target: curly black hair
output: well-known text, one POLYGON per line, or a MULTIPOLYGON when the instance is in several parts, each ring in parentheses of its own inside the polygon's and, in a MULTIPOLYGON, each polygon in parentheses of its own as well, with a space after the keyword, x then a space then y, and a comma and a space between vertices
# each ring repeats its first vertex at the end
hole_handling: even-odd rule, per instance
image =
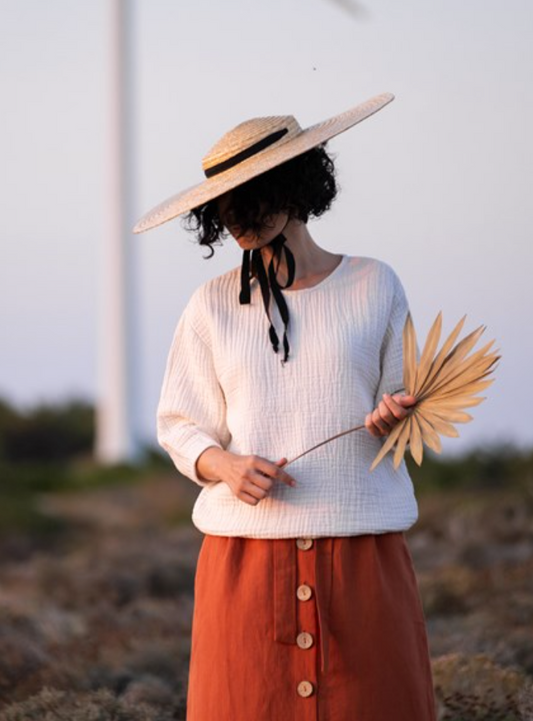
MULTIPOLYGON (((280 212, 287 212, 290 219, 296 219, 307 222, 310 217, 319 217, 329 209, 339 190, 332 154, 325 151, 326 142, 238 186, 231 191, 231 208, 232 222, 239 227, 244 235, 249 229, 255 233, 260 231, 268 217, 280 212), (264 210, 260 213, 260 204, 263 204, 264 210)), ((188 230, 195 230, 198 244, 209 246, 210 253, 206 259, 214 255, 213 244, 222 245, 221 238, 227 237, 228 232, 219 216, 218 209, 218 198, 215 198, 193 209, 184 217, 184 226, 188 230)))

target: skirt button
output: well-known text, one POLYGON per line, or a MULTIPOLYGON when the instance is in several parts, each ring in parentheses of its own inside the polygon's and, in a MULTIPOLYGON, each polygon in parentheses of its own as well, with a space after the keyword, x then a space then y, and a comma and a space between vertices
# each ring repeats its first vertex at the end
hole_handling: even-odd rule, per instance
POLYGON ((298 646, 303 649, 308 649, 313 645, 314 641, 313 637, 310 633, 306 632, 302 632, 298 634, 296 641, 298 646))
POLYGON ((313 544, 313 539, 309 538, 297 538, 296 543, 297 547, 302 550, 307 550, 311 548, 313 544))
POLYGON ((312 590, 310 586, 306 584, 303 584, 297 587, 297 598, 302 601, 305 601, 310 599, 312 595, 312 590))
POLYGON ((303 697, 307 697, 313 694, 314 690, 314 686, 310 681, 304 680, 299 683, 297 689, 298 694, 303 697))

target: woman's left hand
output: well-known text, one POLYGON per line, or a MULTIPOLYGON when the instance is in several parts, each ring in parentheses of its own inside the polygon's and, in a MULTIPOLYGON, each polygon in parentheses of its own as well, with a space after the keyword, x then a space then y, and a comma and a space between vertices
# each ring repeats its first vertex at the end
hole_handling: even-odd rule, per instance
POLYGON ((375 409, 370 413, 368 413, 365 419, 365 426, 371 435, 378 437, 387 436, 396 425, 408 415, 410 407, 415 405, 417 401, 416 397, 412 395, 408 395, 396 394, 392 396, 388 394, 383 394, 383 399, 375 409))

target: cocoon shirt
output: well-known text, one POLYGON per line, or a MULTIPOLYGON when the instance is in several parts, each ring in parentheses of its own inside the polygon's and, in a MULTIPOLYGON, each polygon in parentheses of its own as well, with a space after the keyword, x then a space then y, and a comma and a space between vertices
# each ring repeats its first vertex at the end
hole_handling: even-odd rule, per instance
MULTIPOLYGON (((239 454, 256 454, 271 461, 294 457, 329 437, 360 424, 385 394, 403 389, 403 360, 402 335, 408 307, 405 291, 395 271, 387 263, 373 258, 344 255, 339 265, 315 287, 282 290, 291 315, 288 331, 291 353, 284 366, 282 348, 276 355, 268 339, 268 325, 257 280, 251 281, 251 304, 239 304, 240 266, 200 285, 189 300, 174 331, 157 410, 157 438, 180 472, 202 487, 192 510, 192 521, 201 532, 219 535, 264 538, 339 536, 406 530, 419 518, 414 488, 404 461, 396 471, 389 453, 372 473, 369 468, 385 439, 373 437, 364 429, 333 440, 291 464, 288 470, 298 483, 295 488, 275 481, 267 496, 254 506, 239 500, 225 482, 199 479, 195 460, 211 445, 239 454)), ((273 302, 270 315, 281 337, 284 326, 273 302)))

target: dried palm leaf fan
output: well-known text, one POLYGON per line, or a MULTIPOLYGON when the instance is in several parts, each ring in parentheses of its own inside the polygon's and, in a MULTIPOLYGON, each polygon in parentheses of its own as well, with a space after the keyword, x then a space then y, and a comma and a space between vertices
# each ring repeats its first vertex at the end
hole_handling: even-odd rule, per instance
MULTIPOLYGON (((408 415, 393 428, 369 469, 374 469, 388 452, 395 446, 393 459, 395 470, 400 465, 408 443, 412 457, 419 466, 422 461, 424 444, 437 453, 442 452, 439 434, 451 437, 459 435, 453 424, 471 421, 473 417, 461 409, 479 405, 486 397, 474 397, 495 380, 487 377, 496 369, 495 363, 502 357, 495 351, 489 352, 494 339, 476 352, 469 354, 487 327, 481 326, 453 346, 465 322, 466 314, 457 324, 436 355, 442 327, 442 315, 440 311, 430 330, 418 364, 417 359, 417 340, 411 316, 408 312, 403 331, 403 379, 405 393, 417 397, 417 403, 410 408, 408 415)), ((364 424, 338 434, 312 447, 286 463, 284 467, 319 447, 346 434, 364 429, 364 424)))

